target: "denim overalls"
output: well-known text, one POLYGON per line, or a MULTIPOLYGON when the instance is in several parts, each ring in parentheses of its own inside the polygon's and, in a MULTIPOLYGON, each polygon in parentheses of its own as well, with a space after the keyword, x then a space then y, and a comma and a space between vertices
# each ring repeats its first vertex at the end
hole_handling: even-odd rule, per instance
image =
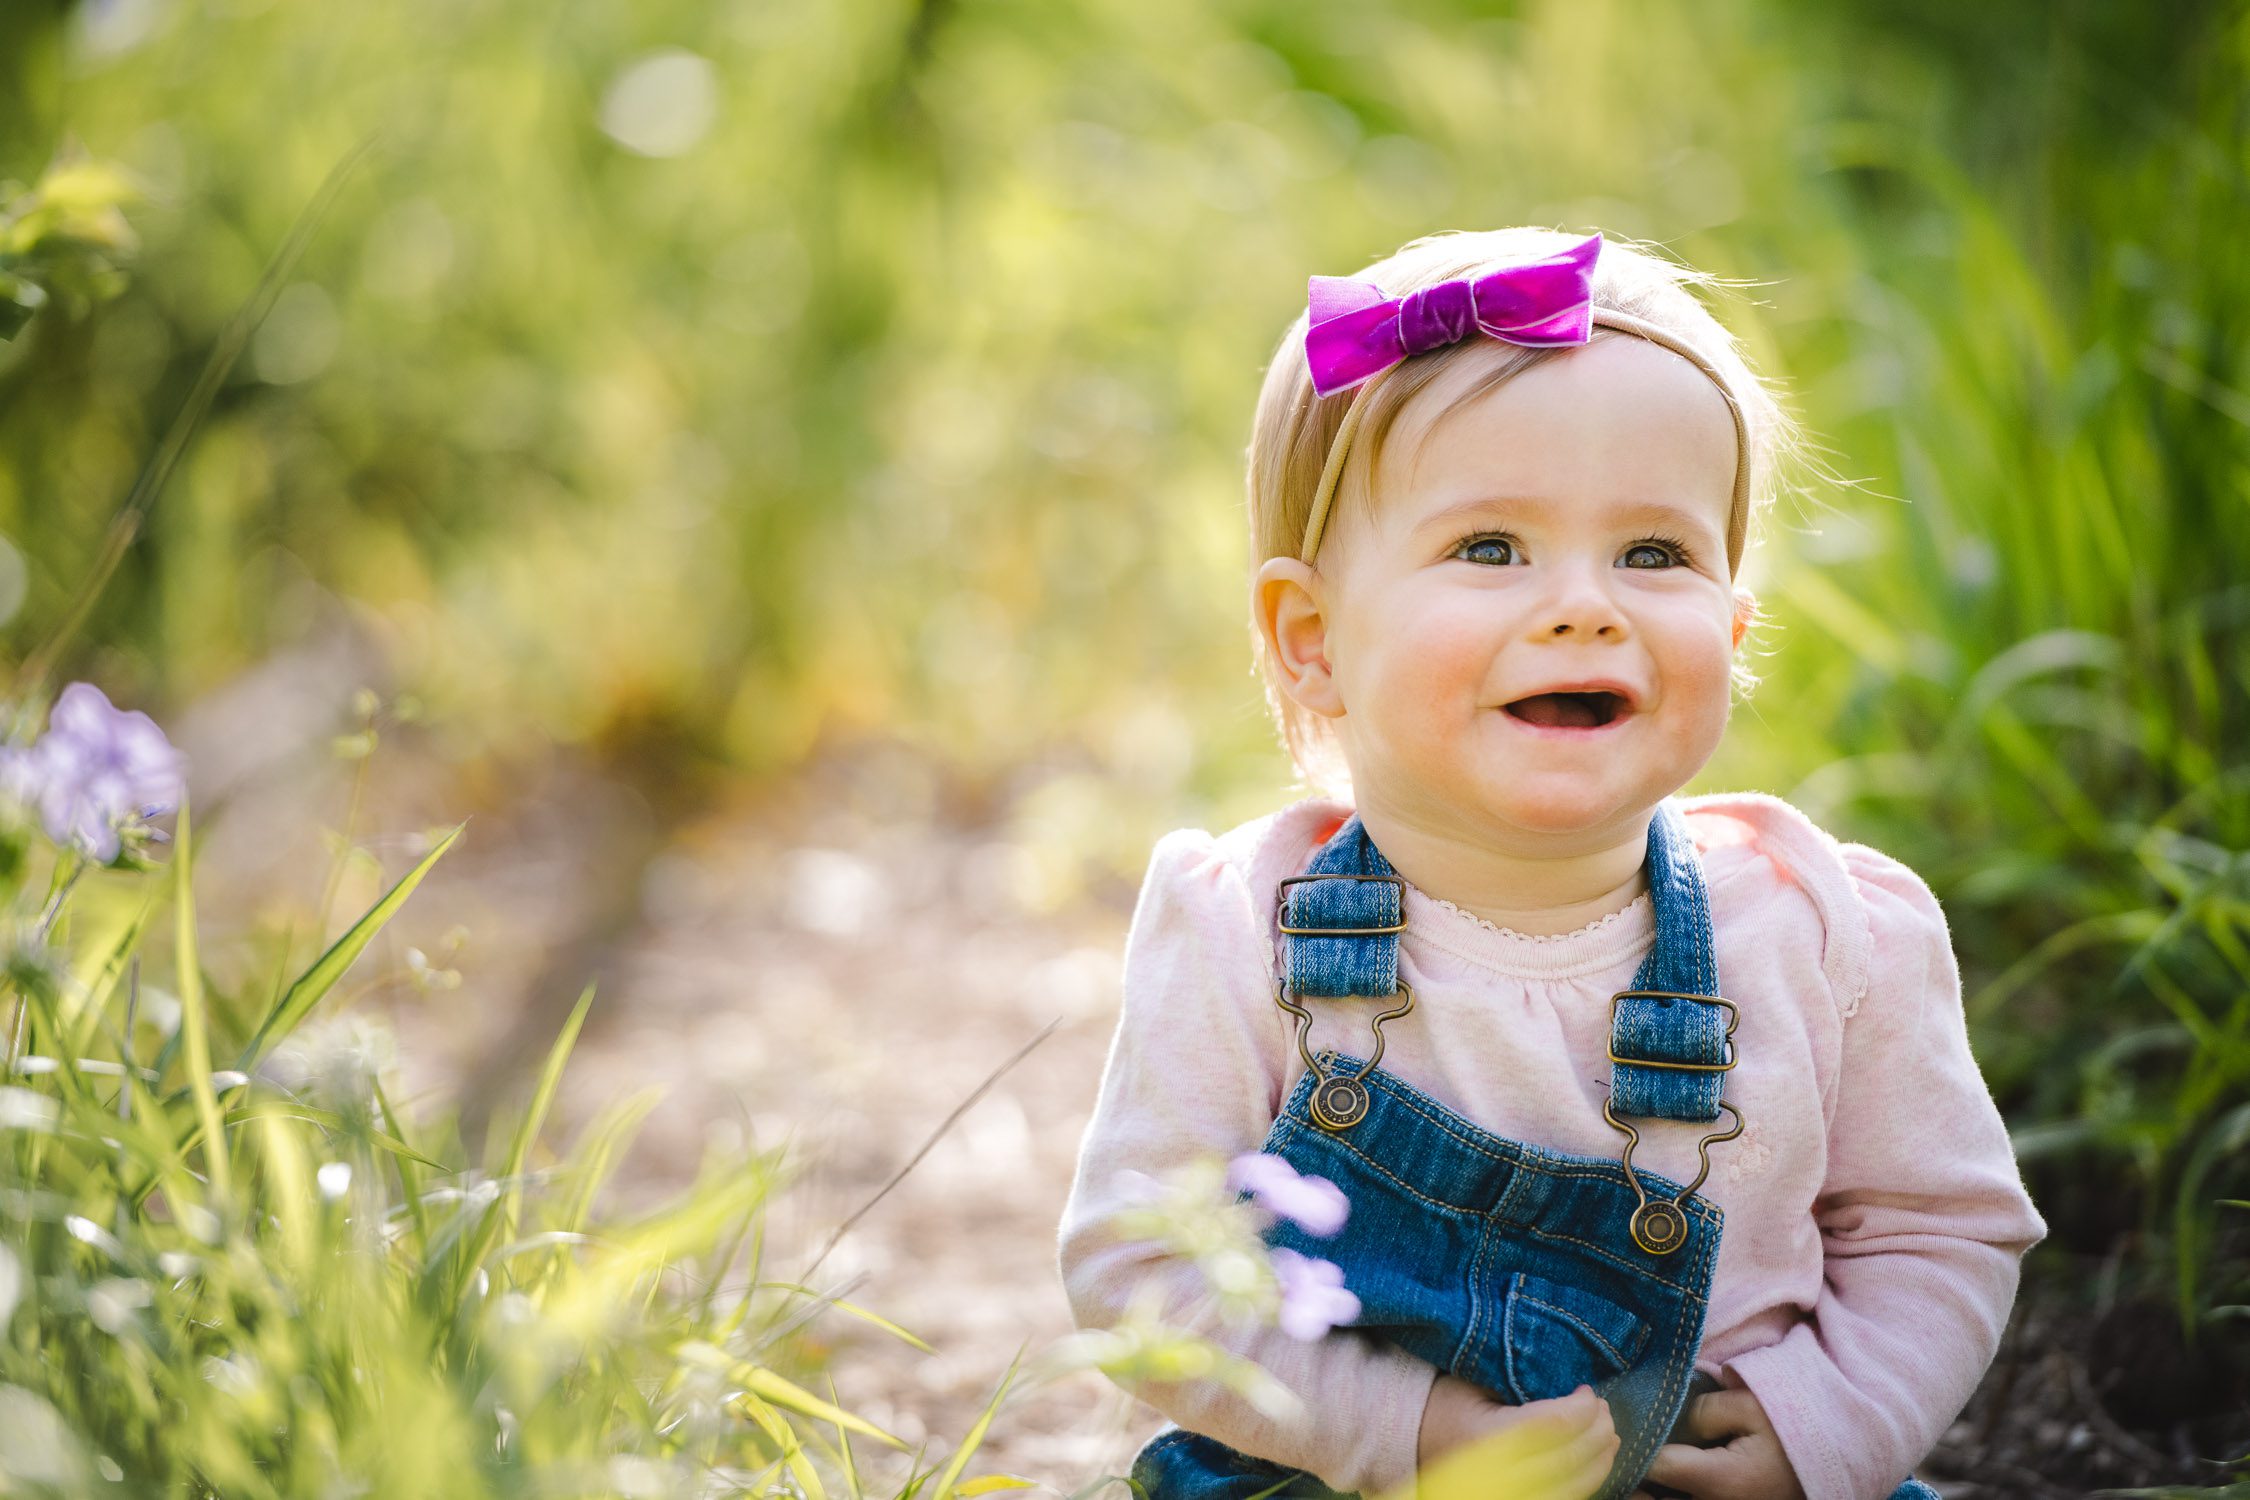
MULTIPOLYGON (((1654 949, 1611 1006, 1611 1095, 1604 1114, 1626 1139, 1620 1159, 1575 1156, 1494 1135, 1380 1068, 1383 1025, 1409 1016, 1414 998, 1398 977, 1398 934, 1404 930, 1404 886, 1354 815, 1277 894, 1287 956, 1275 1001, 1297 1018, 1298 1047, 1308 1064, 1262 1148, 1342 1187, 1352 1205, 1345 1229, 1320 1240, 1284 1219, 1267 1231, 1268 1242, 1336 1262, 1363 1308, 1354 1326, 1516 1404, 1561 1396, 1587 1383, 1609 1403, 1621 1446, 1598 1500, 1630 1496, 1682 1414, 1688 1395, 1716 1384, 1694 1370, 1724 1215, 1695 1191, 1709 1170, 1709 1146, 1740 1134, 1743 1121, 1720 1096, 1733 1059, 1734 1006, 1719 998, 1710 913, 1699 858, 1677 806, 1663 801, 1649 827, 1645 867, 1657 931, 1654 949), (1625 1117, 1712 1123, 1724 1112, 1731 1125, 1702 1137, 1699 1175, 1686 1186, 1631 1164, 1638 1131, 1625 1117), (1306 1047, 1312 1014, 1300 1001, 1356 996, 1393 1001, 1374 1016, 1367 1058, 1306 1047)), ((1132 1476, 1151 1500, 1343 1500, 1313 1476, 1243 1454, 1202 1435, 1167 1426, 1136 1457, 1132 1476)), ((1935 1493, 1910 1477, 1889 1500, 1937 1500, 1935 1493)), ((1352 1413, 1314 1413, 1319 1420, 1351 1420, 1352 1413)))

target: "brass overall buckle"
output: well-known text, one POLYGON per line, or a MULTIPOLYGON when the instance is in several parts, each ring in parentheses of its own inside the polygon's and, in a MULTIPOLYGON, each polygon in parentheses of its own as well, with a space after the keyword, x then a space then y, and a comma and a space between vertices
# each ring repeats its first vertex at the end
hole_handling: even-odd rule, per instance
POLYGON ((1309 1047, 1308 1039, 1313 1013, 1290 997, 1286 978, 1277 981, 1275 998, 1277 1005, 1297 1018, 1296 1041, 1301 1057, 1316 1080, 1308 1110, 1315 1123, 1329 1132, 1340 1132, 1358 1123, 1368 1112, 1370 1098, 1363 1080, 1378 1064, 1384 1052, 1383 1026, 1387 1022, 1411 1013, 1414 1003, 1410 986, 1400 980, 1398 987, 1401 1003, 1374 1016, 1371 1023, 1375 1041, 1370 1055, 1357 1074, 1328 1074, 1309 1047))
MULTIPOLYGON (((1383 936, 1405 931, 1405 882, 1401 876, 1337 874, 1287 877, 1278 883, 1276 898, 1278 930, 1290 936, 1383 936), (1368 927, 1295 927, 1288 925, 1286 899, 1289 886, 1315 881, 1339 879, 1388 883, 1397 887, 1401 920, 1396 925, 1368 927)), ((1363 1080, 1381 1060, 1384 1049, 1383 1025, 1411 1013, 1414 1003, 1410 985, 1398 981, 1399 1005, 1379 1012, 1371 1021, 1374 1043, 1370 1056, 1356 1075, 1328 1074, 1308 1045, 1313 1014, 1289 995, 1287 977, 1277 979, 1275 1003, 1297 1018, 1296 1041, 1301 1056, 1315 1080, 1308 1111, 1316 1124, 1331 1132, 1341 1132, 1358 1123, 1368 1112, 1371 1098, 1363 1080)))
POLYGON ((1305 875, 1286 877, 1278 883, 1276 901, 1279 932, 1293 936, 1372 936, 1394 934, 1405 930, 1405 883, 1402 877, 1391 875, 1336 874, 1332 875, 1305 875), (1296 884, 1330 880, 1347 880, 1369 883, 1388 883, 1397 887, 1401 919, 1395 926, 1340 928, 1294 927, 1287 925, 1286 901, 1288 888, 1296 884))
MULTIPOLYGON (((1737 1054, 1733 1038, 1740 1016, 1735 1005, 1720 997, 1677 992, 1629 990, 1612 995, 1608 1056, 1613 1063, 1687 1071, 1723 1072, 1736 1066, 1737 1054), (1624 998, 1675 998, 1721 1006, 1727 1011, 1724 1062, 1709 1064, 1651 1060, 1619 1056, 1615 1049, 1615 1025, 1618 1006, 1624 998)), ((1705 1135, 1698 1143, 1700 1168, 1695 1178, 1674 1197, 1651 1199, 1634 1170, 1632 1158, 1640 1137, 1637 1130, 1614 1113, 1610 1099, 1603 1102, 1603 1118, 1628 1138, 1621 1161, 1638 1203, 1627 1225, 1636 1246, 1653 1255, 1665 1255, 1677 1250, 1687 1239, 1687 1219, 1680 1205, 1706 1181, 1710 1169, 1709 1146, 1739 1137, 1746 1123, 1735 1106, 1722 1099, 1718 1106, 1734 1119, 1731 1129, 1705 1135)))

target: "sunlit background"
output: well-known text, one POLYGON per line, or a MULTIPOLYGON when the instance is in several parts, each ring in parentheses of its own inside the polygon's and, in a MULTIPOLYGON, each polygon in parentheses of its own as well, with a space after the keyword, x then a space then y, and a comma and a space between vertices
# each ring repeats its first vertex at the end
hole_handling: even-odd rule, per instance
MULTIPOLYGON (((601 982, 564 1113, 653 1082, 669 1088, 637 1156, 652 1179, 684 1174, 713 1130, 800 1144, 814 1186, 796 1234, 813 1244, 1048 1019, 1063 1020, 837 1248, 862 1290, 938 1348, 837 1354, 837 1385, 897 1430, 958 1433, 1017 1348, 1067 1328, 1050 1239, 1114 1014, 1117 947, 1150 842, 1173 826, 1228 827, 1299 795, 1249 668, 1241 459, 1261 369, 1314 274, 1346 274, 1421 232, 1528 222, 1649 240, 1740 285, 1716 310, 1787 384, 1828 468, 1782 505, 1747 573, 1764 606, 1756 689, 1695 789, 1765 789, 1921 870, 1950 916, 1977 1052, 2049 1226, 1994 1376, 1932 1465, 1950 1496, 2081 1493, 2097 1484, 2220 1483, 2249 1440, 2250 1065, 2250 16, 2239 0, 2163 4, 1375 3, 1371 0, 641 0, 637 3, 6 0, 0 26, 0 308, 23 326, 0 350, 0 657, 27 702, 79 678, 156 717, 191 756, 210 966, 246 1015, 457 820, 469 830, 375 952, 355 1013, 387 1020, 418 1097, 461 1101, 470 1134, 522 1092, 588 978, 601 982), (245 307, 255 327, 159 486, 137 487, 245 307)), ((1115 1467, 1154 1418, 1109 1405, 1091 1374, 1001 1410, 990 1451, 1065 1495, 1115 1467)))

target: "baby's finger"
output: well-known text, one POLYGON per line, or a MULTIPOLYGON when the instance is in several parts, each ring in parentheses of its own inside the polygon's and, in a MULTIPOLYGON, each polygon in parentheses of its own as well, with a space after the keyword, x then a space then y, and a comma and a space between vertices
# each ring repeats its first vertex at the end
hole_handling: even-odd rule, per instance
POLYGON ((1528 1420, 1555 1425, 1573 1434, 1584 1427, 1609 1419, 1608 1403, 1587 1385, 1582 1385, 1566 1395, 1527 1403, 1516 1409, 1528 1420))
POLYGON ((1614 1422, 1606 1402, 1589 1394, 1516 1408, 1512 1413, 1525 1451, 1559 1455, 1580 1451, 1588 1444, 1596 1445, 1615 1436, 1614 1422))
POLYGON ((1737 1389, 1723 1389, 1693 1398, 1688 1402, 1684 1418, 1686 1435, 1699 1442, 1711 1442, 1763 1430, 1763 1407, 1749 1391, 1737 1389))
POLYGON ((1621 1442, 1604 1410, 1602 1420, 1592 1424, 1567 1443, 1529 1457, 1524 1465, 1523 1486, 1525 1494, 1545 1500, 1580 1500, 1597 1492, 1611 1469, 1621 1442))
POLYGON ((1667 1444, 1660 1447, 1645 1476, 1648 1481, 1687 1491, 1701 1500, 1720 1500, 1733 1493, 1731 1484, 1737 1464, 1724 1448, 1705 1449, 1683 1444, 1667 1444))
POLYGON ((1603 1452, 1576 1464, 1544 1461, 1524 1465, 1515 1470, 1507 1484, 1499 1491, 1514 1500, 1587 1500, 1599 1492, 1614 1462, 1614 1452, 1603 1452))
POLYGON ((1456 1488, 1435 1483, 1437 1476, 1426 1474, 1425 1497, 1473 1497, 1478 1500, 1501 1494, 1513 1500, 1584 1500, 1597 1493, 1614 1463, 1620 1442, 1606 1402, 1583 1388, 1571 1396, 1523 1406, 1495 1408, 1496 1421, 1486 1434, 1448 1456, 1444 1463, 1456 1488))

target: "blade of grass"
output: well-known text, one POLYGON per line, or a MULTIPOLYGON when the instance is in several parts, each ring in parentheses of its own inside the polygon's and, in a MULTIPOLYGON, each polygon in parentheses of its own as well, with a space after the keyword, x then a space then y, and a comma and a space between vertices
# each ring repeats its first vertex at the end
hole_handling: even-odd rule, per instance
POLYGON ((109 997, 137 951, 149 916, 154 909, 157 887, 153 884, 139 911, 125 927, 102 961, 86 979, 79 1011, 74 1017, 65 1016, 65 1022, 75 1022, 64 1050, 73 1056, 87 1056, 109 997))
POLYGON ((816 1471, 804 1455, 802 1441, 778 1412, 754 1394, 746 1392, 736 1398, 735 1403, 763 1429, 779 1451, 782 1460, 808 1500, 825 1500, 825 1490, 816 1471))
MULTIPOLYGON (((429 1240, 429 1225, 419 1173, 413 1163, 428 1159, 417 1153, 393 1153, 392 1161, 399 1177, 402 1195, 415 1226, 417 1247, 426 1247, 429 1240)), ((393 1136, 403 1142, 406 1135, 379 1079, 370 1078, 374 1101, 381 1116, 393 1136)))
POLYGON ((870 1437, 902 1451, 906 1446, 901 1440, 866 1420, 814 1395, 770 1370, 758 1365, 742 1362, 731 1367, 728 1375, 761 1399, 870 1437))
POLYGON ((499 1180, 506 1184, 495 1212, 486 1215, 475 1236, 465 1243, 463 1273, 471 1271, 503 1236, 517 1233, 524 1197, 523 1171, 558 1089, 562 1072, 592 1004, 596 986, 586 986, 551 1048, 532 1096, 514 1134, 499 1180))
MULTIPOLYGON (((260 1099, 228 1111, 224 1117, 230 1123, 266 1118, 290 1118, 318 1124, 330 1131, 341 1133, 349 1128, 343 1118, 334 1111, 286 1100, 260 1099)), ((395 1136, 378 1130, 365 1130, 364 1135, 369 1142, 396 1157, 408 1160, 433 1170, 444 1171, 443 1164, 423 1155, 395 1136)))
POLYGON ((1020 1367, 1023 1351, 1020 1347, 1003 1375, 993 1395, 954 1453, 940 1476, 931 1500, 948 1500, 956 1493, 955 1484, 970 1459, 981 1445, 996 1414, 1020 1367))
POLYGON ((242 1072, 251 1072, 273 1046, 290 1033, 338 981, 381 928, 387 924, 438 859, 454 844, 465 828, 465 823, 455 825, 409 873, 403 877, 295 981, 263 1022, 235 1066, 242 1072))
POLYGON ((992 1071, 944 1118, 900 1169, 864 1203, 838 1225, 800 1275, 800 1279, 808 1279, 857 1221, 873 1208, 910 1173, 944 1135, 995 1083, 1052 1034, 1061 1025, 1061 1017, 1052 1020, 1016 1052, 992 1071))
POLYGON ((934 1347, 893 1321, 840 1297, 826 1296, 805 1285, 782 1281, 758 1283, 759 1285, 793 1292, 817 1299, 822 1303, 872 1324, 922 1352, 935 1354, 934 1347))
POLYGON ((591 1215, 595 1199, 661 1095, 660 1089, 648 1088, 612 1105, 587 1130, 573 1154, 577 1163, 577 1180, 559 1219, 564 1228, 580 1229, 591 1215))
POLYGON ((183 791, 177 814, 174 851, 177 983, 184 1064, 204 1140, 207 1175, 218 1198, 231 1198, 228 1151, 212 1076, 205 1001, 201 981, 190 871, 192 844, 190 803, 183 791))
MULTIPOLYGON (((833 1424, 837 1427, 840 1461, 850 1500, 863 1500, 863 1491, 849 1439, 849 1433, 843 1424, 839 1421, 833 1424)), ((830 1388, 830 1405, 841 1406, 832 1375, 828 1381, 830 1388)))

